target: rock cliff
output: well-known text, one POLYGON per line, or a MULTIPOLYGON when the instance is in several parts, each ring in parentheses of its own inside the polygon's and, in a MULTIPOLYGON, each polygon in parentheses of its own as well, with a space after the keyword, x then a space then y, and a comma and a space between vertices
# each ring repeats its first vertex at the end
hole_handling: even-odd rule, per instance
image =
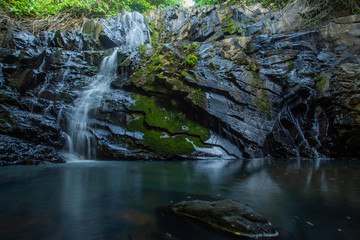
POLYGON ((9 25, 2 26, 2 43, 0 53, 0 159, 3 165, 35 163, 44 161, 64 162, 60 152, 66 149, 69 114, 81 92, 93 80, 102 59, 111 53, 111 48, 117 47, 118 63, 118 77, 111 84, 111 90, 103 97, 99 108, 89 111, 88 122, 88 133, 95 139, 96 158, 121 160, 134 159, 183 159, 234 157, 359 157, 360 129, 359 73, 360 65, 360 15, 355 15, 336 19, 320 28, 298 30, 304 20, 299 13, 307 9, 298 0, 280 13, 270 12, 258 5, 247 7, 241 5, 225 6, 208 6, 186 9, 175 7, 151 11, 145 16, 151 41, 136 48, 128 46, 128 41, 136 41, 124 37, 125 26, 119 26, 119 17, 106 20, 90 20, 83 26, 83 31, 47 32, 34 36, 25 30, 9 25))

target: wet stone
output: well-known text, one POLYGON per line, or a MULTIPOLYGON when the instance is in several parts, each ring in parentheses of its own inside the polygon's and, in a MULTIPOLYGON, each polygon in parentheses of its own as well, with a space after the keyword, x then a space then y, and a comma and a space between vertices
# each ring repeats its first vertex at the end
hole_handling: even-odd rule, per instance
POLYGON ((173 206, 173 210, 176 214, 198 220, 207 224, 218 230, 232 233, 239 236, 243 236, 252 238, 256 238, 260 237, 265 238, 272 238, 278 236, 278 233, 270 223, 264 216, 257 212, 246 204, 233 200, 225 199, 227 200, 211 201, 204 201, 200 200, 186 201, 181 202, 173 206))

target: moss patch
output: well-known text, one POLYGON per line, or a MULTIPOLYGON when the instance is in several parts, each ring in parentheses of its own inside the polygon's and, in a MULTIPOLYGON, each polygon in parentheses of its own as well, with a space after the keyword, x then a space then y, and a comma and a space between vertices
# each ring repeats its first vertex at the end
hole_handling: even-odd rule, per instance
POLYGON ((146 45, 142 45, 138 46, 138 48, 140 52, 139 52, 141 57, 143 57, 145 54, 147 47, 146 45))
POLYGON ((151 34, 151 41, 154 42, 159 42, 160 38, 160 32, 164 31, 165 25, 163 24, 159 26, 160 30, 158 31, 156 28, 154 23, 148 19, 147 20, 148 26, 150 30, 151 34))
POLYGON ((244 31, 245 30, 241 27, 240 23, 236 22, 233 20, 231 15, 229 15, 223 20, 223 24, 222 30, 224 34, 228 35, 232 35, 236 34, 239 35, 243 35, 244 31))
POLYGON ((259 112, 260 113, 265 116, 269 120, 271 120, 271 103, 270 98, 267 91, 265 89, 265 81, 261 79, 261 77, 259 73, 259 69, 255 65, 251 65, 250 67, 252 78, 251 76, 250 89, 249 87, 250 92, 254 95, 253 100, 253 101, 259 112))
MULTIPOLYGON (((163 59, 164 57, 161 53, 163 46, 160 46, 154 50, 153 51, 152 55, 146 59, 143 60, 143 67, 140 68, 132 77, 132 82, 136 85, 134 86, 140 87, 146 84, 152 83, 154 81, 158 71, 162 69, 164 65, 163 59)), ((140 55, 141 53, 145 59, 146 46, 144 45, 139 47, 140 51, 140 55)))
POLYGON ((316 82, 315 88, 316 86, 316 90, 322 94, 323 93, 328 89, 329 85, 329 77, 325 75, 320 75, 316 78, 315 82, 316 82))
POLYGON ((173 110, 168 110, 162 106, 152 97, 143 96, 134 94, 133 96, 135 103, 131 106, 131 110, 141 111, 145 113, 145 119, 146 123, 152 127, 160 128, 168 130, 171 133, 185 133, 199 136, 205 142, 209 137, 209 131, 200 125, 189 120, 184 113, 173 110))
POLYGON ((191 93, 189 97, 190 97, 193 104, 198 106, 204 109, 206 109, 207 100, 206 98, 206 94, 200 89, 192 89, 191 93))
POLYGON ((294 61, 290 61, 287 68, 287 72, 291 72, 295 67, 295 65, 294 61))
POLYGON ((156 98, 133 94, 132 97, 135 101, 130 110, 143 112, 143 114, 134 114, 133 119, 128 122, 127 130, 135 132, 142 132, 144 135, 143 144, 149 147, 157 153, 166 155, 183 154, 189 154, 195 151, 194 145, 200 147, 207 147, 201 142, 207 140, 210 136, 209 131, 205 128, 187 118, 185 114, 174 110, 168 110, 154 99, 156 98))
MULTIPOLYGON (((198 47, 198 43, 194 43, 186 45, 180 44, 172 46, 175 48, 170 48, 160 44, 155 44, 152 49, 142 50, 142 46, 139 51, 144 52, 142 59, 141 66, 133 75, 130 82, 136 87, 141 88, 149 92, 161 93, 167 95, 177 94, 177 96, 185 97, 189 95, 191 100, 193 95, 192 88, 186 83, 196 83, 194 78, 189 73, 188 75, 189 70, 194 69, 198 65, 199 57, 197 53, 198 47)), ((198 106, 205 106, 204 97, 196 92, 194 99, 198 106)))

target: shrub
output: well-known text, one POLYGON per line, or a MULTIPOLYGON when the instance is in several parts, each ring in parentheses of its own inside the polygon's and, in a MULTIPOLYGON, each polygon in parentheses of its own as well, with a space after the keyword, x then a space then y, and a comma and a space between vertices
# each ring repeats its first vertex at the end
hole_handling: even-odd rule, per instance
POLYGON ((190 66, 195 66, 198 62, 198 57, 193 54, 191 54, 187 56, 186 61, 190 66))

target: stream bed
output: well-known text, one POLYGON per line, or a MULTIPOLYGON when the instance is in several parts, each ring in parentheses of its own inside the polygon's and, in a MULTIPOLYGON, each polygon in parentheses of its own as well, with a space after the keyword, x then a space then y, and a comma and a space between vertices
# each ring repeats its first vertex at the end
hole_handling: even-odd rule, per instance
POLYGON ((161 206, 188 200, 200 199, 204 200, 233 199, 246 203, 265 216, 278 230, 282 239, 327 239, 360 239, 360 162, 349 160, 309 160, 297 159, 287 160, 253 159, 251 160, 215 160, 166 162, 162 161, 137 162, 93 161, 88 160, 71 162, 63 164, 32 166, 14 166, 0 168, 0 239, 231 239, 231 236, 222 236, 200 226, 186 227, 173 221, 162 219, 157 209, 161 206))

